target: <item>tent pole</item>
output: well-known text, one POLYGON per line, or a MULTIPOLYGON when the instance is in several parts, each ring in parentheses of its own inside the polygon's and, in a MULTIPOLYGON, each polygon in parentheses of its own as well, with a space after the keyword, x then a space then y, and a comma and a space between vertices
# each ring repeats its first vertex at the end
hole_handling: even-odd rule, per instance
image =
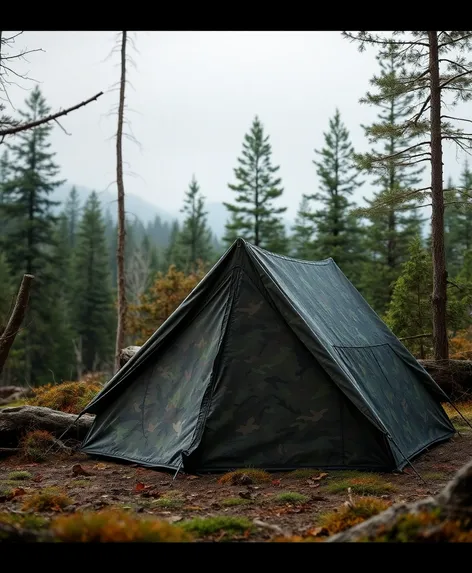
POLYGON ((408 457, 406 457, 392 436, 388 435, 387 437, 389 437, 392 441, 395 446, 403 457, 404 459, 407 463, 411 467, 415 474, 419 477, 421 481, 427 485, 428 485, 428 483, 418 472, 408 457))
POLYGON ((172 481, 174 481, 176 478, 178 474, 179 473, 182 466, 183 462, 181 461, 174 476, 172 481))
MULTIPOLYGON (((77 417, 66 429, 58 438, 59 442, 65 434, 76 424, 82 415, 82 411, 77 417)), ((50 452, 50 451, 54 446, 55 444, 53 443, 48 449, 46 452, 46 454, 50 452)))
MULTIPOLYGON (((451 405, 459 415, 467 424, 471 429, 472 427, 471 423, 464 417, 464 416, 455 405, 449 397, 448 396, 448 400, 451 405)), ((459 433, 458 431, 457 433, 459 433)))

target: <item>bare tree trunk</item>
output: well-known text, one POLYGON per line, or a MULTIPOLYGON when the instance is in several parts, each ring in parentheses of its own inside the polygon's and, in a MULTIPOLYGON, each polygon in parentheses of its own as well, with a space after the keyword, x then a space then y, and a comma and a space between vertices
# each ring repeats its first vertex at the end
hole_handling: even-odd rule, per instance
POLYGON ((29 299, 31 286, 34 276, 30 274, 24 274, 17 297, 15 306, 5 329, 0 337, 0 375, 8 357, 9 352, 22 323, 25 315, 29 299))
POLYGON ((441 123, 441 90, 440 86, 438 44, 437 31, 428 31, 429 41, 429 64, 431 97, 430 104, 431 136, 431 177, 432 199, 432 245, 433 279, 432 305, 433 315, 433 347, 435 360, 448 359, 449 354, 446 318, 447 288, 447 276, 444 239, 444 210, 441 123))
POLYGON ((123 135, 125 94, 126 76, 126 52, 127 32, 123 30, 121 45, 121 72, 117 135, 116 137, 117 171, 118 207, 118 234, 117 251, 118 315, 115 352, 115 372, 119 370, 120 366, 120 350, 124 346, 125 336, 125 323, 127 311, 124 256, 125 254, 125 220, 124 197, 125 195, 123 177, 122 143, 123 135))

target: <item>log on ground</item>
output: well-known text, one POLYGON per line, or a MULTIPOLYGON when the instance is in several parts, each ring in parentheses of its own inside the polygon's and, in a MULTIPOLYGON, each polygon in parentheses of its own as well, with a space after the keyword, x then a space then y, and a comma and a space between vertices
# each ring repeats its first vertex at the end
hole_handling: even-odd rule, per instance
POLYGON ((85 414, 78 419, 76 414, 69 414, 44 407, 32 406, 19 406, 7 408, 0 410, 0 447, 7 448, 16 448, 23 435, 27 432, 34 430, 44 430, 49 432, 56 437, 65 440, 71 439, 79 441, 83 440, 91 426, 95 416, 85 414))

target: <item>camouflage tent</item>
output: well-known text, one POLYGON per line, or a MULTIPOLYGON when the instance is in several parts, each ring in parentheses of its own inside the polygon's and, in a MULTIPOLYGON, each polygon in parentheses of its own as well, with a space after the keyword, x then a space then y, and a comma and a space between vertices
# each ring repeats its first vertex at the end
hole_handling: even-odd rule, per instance
POLYGON ((354 288, 332 259, 311 263, 273 254, 238 239, 179 307, 82 412, 97 414, 93 425, 81 448, 84 453, 130 461, 151 467, 205 472, 252 466, 273 470, 287 470, 301 467, 344 468, 386 471, 402 468, 413 456, 454 434, 454 429, 440 403, 448 398, 354 288))

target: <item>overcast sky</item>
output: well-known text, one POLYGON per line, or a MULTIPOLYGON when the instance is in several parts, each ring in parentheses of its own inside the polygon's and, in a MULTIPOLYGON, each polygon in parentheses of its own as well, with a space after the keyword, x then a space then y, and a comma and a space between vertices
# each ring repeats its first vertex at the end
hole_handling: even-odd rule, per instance
MULTIPOLYGON (((233 169, 242 147, 243 136, 249 130, 255 115, 259 115, 272 144, 273 163, 279 165, 285 191, 282 201, 288 208, 288 216, 293 219, 302 194, 317 191, 317 176, 313 163, 314 149, 323 146, 323 134, 337 106, 358 151, 367 146, 360 123, 369 123, 376 114, 375 110, 358 102, 369 87, 368 81, 378 69, 374 51, 359 53, 355 45, 342 38, 339 32, 159 32, 132 32, 139 53, 129 50, 136 63, 128 72, 132 86, 127 92, 131 128, 142 149, 130 141, 125 141, 124 156, 135 176, 127 175, 125 182, 126 191, 136 194, 169 211, 179 210, 193 173, 208 201, 229 201, 234 195, 226 185, 233 180, 233 169)), ((99 100, 60 120, 71 137, 55 126, 51 144, 62 168, 61 176, 76 184, 102 191, 115 180, 115 146, 116 116, 107 116, 118 102, 118 92, 111 89, 119 79, 119 53, 106 60, 115 43, 116 32, 23 32, 17 47, 41 48, 45 51, 31 54, 19 69, 38 81, 53 111, 73 105, 103 91, 99 100)), ((448 149, 445 159, 445 176, 457 176, 461 170, 463 157, 448 149)), ((13 86, 9 93, 16 107, 20 107, 28 93, 13 86)), ((367 183, 357 195, 360 199, 373 193, 367 183)))

